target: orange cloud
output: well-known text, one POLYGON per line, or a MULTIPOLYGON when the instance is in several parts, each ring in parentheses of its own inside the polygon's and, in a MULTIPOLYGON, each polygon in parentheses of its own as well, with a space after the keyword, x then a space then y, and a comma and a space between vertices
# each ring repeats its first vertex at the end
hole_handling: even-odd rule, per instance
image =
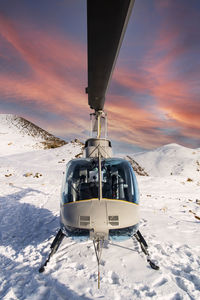
POLYGON ((145 76, 146 75, 141 73, 143 72, 135 72, 131 70, 131 71, 122 67, 121 67, 117 69, 116 70, 113 75, 113 81, 114 79, 117 83, 138 93, 143 93, 146 91, 148 91, 151 85, 151 80, 145 76))
POLYGON ((31 72, 26 78, 22 73, 16 74, 14 72, 7 74, 0 70, 0 92, 5 98, 13 99, 13 102, 25 102, 27 103, 32 101, 40 106, 45 106, 47 110, 61 114, 74 114, 87 111, 87 99, 84 90, 86 84, 83 80, 86 67, 86 57, 85 48, 81 45, 69 39, 57 35, 51 36, 48 32, 42 31, 38 32, 33 30, 17 31, 18 24, 14 24, 8 19, 0 14, 0 33, 4 38, 15 50, 17 55, 20 55, 21 59, 25 61, 31 72))

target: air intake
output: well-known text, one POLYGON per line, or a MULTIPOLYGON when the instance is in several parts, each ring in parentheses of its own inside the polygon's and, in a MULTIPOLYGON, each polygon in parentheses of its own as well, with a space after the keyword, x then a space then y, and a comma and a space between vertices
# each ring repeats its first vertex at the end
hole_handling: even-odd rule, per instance
POLYGON ((108 216, 108 221, 110 225, 114 226, 118 226, 119 224, 119 216, 108 216))
POLYGON ((80 216, 80 226, 86 226, 90 225, 90 216, 80 216))

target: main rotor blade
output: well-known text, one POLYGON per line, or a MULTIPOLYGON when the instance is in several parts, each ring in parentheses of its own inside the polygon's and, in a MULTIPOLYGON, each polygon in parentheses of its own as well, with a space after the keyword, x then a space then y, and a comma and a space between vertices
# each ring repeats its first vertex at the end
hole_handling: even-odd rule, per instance
POLYGON ((105 95, 116 61, 128 22, 132 9, 135 0, 87 0, 87 20, 88 42, 88 88, 85 90, 88 94, 88 102, 91 108, 96 110, 103 110, 105 99, 105 95))

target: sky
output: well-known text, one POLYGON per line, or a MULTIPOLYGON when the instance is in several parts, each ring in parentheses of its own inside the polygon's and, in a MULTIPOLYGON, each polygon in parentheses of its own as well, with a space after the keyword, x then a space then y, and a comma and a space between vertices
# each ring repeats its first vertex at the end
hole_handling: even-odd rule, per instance
MULTIPOLYGON (((108 135, 117 151, 129 153, 146 149, 152 149, 170 143, 177 143, 190 148, 200 148, 200 142, 200 0, 136 0, 112 78, 106 96, 105 110, 108 115, 108 135)), ((11 113, 24 117, 59 137, 69 140, 77 138, 83 141, 87 138, 90 125, 89 114, 93 111, 89 108, 85 87, 87 87, 87 63, 86 0, 0 0, 0 113, 11 113)))

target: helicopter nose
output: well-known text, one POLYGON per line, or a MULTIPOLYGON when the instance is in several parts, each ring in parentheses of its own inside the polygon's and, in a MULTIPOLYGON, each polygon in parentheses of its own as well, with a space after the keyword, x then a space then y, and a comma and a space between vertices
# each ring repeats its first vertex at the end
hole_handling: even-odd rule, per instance
POLYGON ((105 201, 101 201, 97 200, 99 201, 95 201, 95 205, 92 206, 91 217, 91 227, 93 228, 94 232, 103 232, 107 233, 108 231, 108 223, 106 209, 106 203, 105 201))

